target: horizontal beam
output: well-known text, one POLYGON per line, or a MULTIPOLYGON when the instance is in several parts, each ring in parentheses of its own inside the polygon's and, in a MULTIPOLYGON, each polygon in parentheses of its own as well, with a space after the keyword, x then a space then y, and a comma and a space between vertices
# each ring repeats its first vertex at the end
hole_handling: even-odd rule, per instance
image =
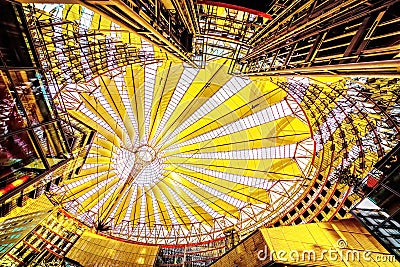
POLYGON ((214 6, 227 8, 236 10, 240 11, 245 12, 263 17, 267 19, 272 20, 272 19, 271 15, 268 14, 260 11, 244 7, 236 5, 225 3, 221 2, 204 0, 199 0, 201 1, 197 1, 197 4, 202 4, 214 6))
POLYGON ((276 75, 291 76, 301 75, 310 76, 331 76, 333 75, 351 77, 400 77, 400 60, 387 60, 385 61, 378 61, 357 63, 353 63, 333 65, 318 66, 312 67, 298 68, 278 70, 262 71, 264 72, 246 73, 242 73, 247 76, 272 76, 276 75))

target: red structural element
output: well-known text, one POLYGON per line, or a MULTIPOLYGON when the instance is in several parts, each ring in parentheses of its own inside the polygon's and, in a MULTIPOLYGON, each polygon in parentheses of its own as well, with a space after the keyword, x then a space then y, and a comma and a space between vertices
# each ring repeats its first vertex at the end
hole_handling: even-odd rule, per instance
POLYGON ((30 177, 27 175, 25 175, 10 184, 9 184, 4 187, 0 189, 0 196, 2 196, 16 188, 23 184, 27 181, 28 181, 30 177))
POLYGON ((225 239, 225 237, 220 237, 218 238, 201 242, 186 244, 177 244, 169 245, 165 244, 159 245, 163 248, 176 248, 191 247, 203 245, 208 244, 215 242, 220 241, 225 239))
POLYGON ((204 4, 214 6, 229 8, 229 9, 233 9, 249 13, 256 15, 272 20, 272 19, 271 15, 265 13, 260 11, 244 7, 236 5, 225 3, 213 1, 204 0, 201 0, 197 1, 197 4, 204 4))
POLYGON ((378 183, 378 180, 374 177, 370 175, 368 177, 367 183, 367 187, 371 188, 375 187, 378 183))

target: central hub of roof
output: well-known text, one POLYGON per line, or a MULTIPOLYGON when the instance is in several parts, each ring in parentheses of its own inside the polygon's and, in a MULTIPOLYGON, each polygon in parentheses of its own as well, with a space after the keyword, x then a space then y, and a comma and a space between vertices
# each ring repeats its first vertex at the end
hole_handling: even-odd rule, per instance
POLYGON ((147 186, 158 182, 162 176, 163 170, 163 163, 162 153, 158 153, 153 147, 147 144, 142 144, 133 149, 134 153, 135 154, 126 159, 129 164, 125 165, 124 171, 130 170, 126 183, 128 185, 143 186, 147 186))
POLYGON ((145 162, 151 162, 155 160, 156 156, 156 151, 151 146, 145 145, 143 145, 139 147, 137 151, 137 157, 141 160, 145 162))

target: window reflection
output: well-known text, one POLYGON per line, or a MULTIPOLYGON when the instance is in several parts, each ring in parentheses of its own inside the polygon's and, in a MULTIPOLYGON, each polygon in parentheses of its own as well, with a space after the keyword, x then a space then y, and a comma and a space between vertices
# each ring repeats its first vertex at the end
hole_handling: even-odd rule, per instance
POLYGON ((63 139, 60 131, 57 127, 56 123, 52 123, 44 126, 35 128, 34 131, 40 143, 43 152, 48 162, 51 166, 60 162, 65 159, 68 152, 67 151, 65 142, 61 141, 65 139, 63 139))
POLYGON ((23 114, 22 107, 17 106, 15 99, 13 96, 12 91, 10 91, 10 85, 6 76, 4 72, 0 70, 0 136, 4 135, 27 126, 26 119, 21 115, 23 114))
POLYGON ((17 179, 21 176, 32 173, 32 171, 36 172, 45 169, 41 160, 39 156, 32 143, 32 141, 27 131, 22 133, 16 134, 8 137, 4 139, 0 140, 0 188, 1 188, 17 179))
POLYGON ((32 125, 51 120, 53 116, 50 111, 49 98, 50 98, 43 89, 44 87, 40 79, 37 78, 41 75, 33 71, 11 71, 10 74, 12 78, 15 88, 32 125))

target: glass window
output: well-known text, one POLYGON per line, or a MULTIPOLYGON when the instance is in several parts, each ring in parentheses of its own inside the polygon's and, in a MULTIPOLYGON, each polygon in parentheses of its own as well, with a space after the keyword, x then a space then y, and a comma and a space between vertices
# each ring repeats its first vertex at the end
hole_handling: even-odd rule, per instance
POLYGON ((55 118, 50 105, 51 97, 45 89, 45 86, 42 81, 42 76, 38 72, 34 71, 11 71, 10 74, 12 78, 16 91, 24 107, 30 121, 32 125, 47 121, 53 118, 55 118))
POLYGON ((58 127, 56 123, 52 123, 39 127, 35 128, 34 131, 40 143, 43 152, 48 162, 51 166, 58 163, 63 160, 66 159, 67 151, 65 142, 58 127))
POLYGON ((0 36, 1 34, 0 42, 0 46, 2 50, 3 59, 9 67, 32 67, 33 63, 31 58, 31 54, 27 45, 24 37, 26 30, 23 24, 18 21, 19 19, 13 9, 13 3, 7 3, 7 1, 2 1, 2 7, 0 10, 0 36))
POLYGON ((7 138, 0 140, 0 189, 11 183, 15 180, 26 175, 33 171, 35 172, 40 171, 45 169, 45 168, 37 152, 27 131, 7 137, 7 138))
POLYGON ((393 215, 396 211, 400 209, 400 197, 395 194, 394 193, 394 192, 388 189, 383 186, 379 186, 370 196, 369 198, 381 208, 390 215, 393 215))
POLYGON ((26 119, 23 115, 23 110, 21 106, 17 106, 15 99, 15 92, 10 91, 10 83, 4 71, 0 71, 0 136, 4 135, 27 126, 26 119))
POLYGON ((384 181, 384 184, 394 190, 400 195, 400 173, 398 170, 396 173, 396 170, 393 174, 384 181))

